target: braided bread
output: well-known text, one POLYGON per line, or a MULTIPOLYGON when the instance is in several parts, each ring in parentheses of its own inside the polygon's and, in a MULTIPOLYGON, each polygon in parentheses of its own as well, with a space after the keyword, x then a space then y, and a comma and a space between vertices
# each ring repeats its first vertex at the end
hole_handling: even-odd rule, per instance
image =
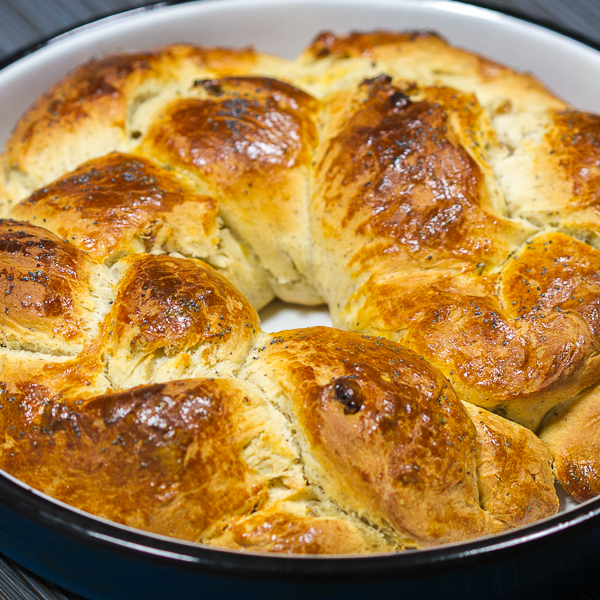
POLYGON ((227 548, 289 553, 334 554, 378 552, 460 541, 530 523, 559 510, 553 476, 579 501, 600 493, 597 442, 600 321, 599 117, 570 108, 533 78, 451 46, 433 33, 372 32, 337 37, 325 32, 295 61, 244 50, 174 45, 152 51, 101 57, 79 67, 43 95, 20 119, 7 143, 0 172, 1 347, 0 352, 0 467, 33 487, 85 511, 144 530, 227 548), (337 329, 318 327, 269 334, 261 331, 256 311, 275 298, 304 305, 327 304, 337 329))

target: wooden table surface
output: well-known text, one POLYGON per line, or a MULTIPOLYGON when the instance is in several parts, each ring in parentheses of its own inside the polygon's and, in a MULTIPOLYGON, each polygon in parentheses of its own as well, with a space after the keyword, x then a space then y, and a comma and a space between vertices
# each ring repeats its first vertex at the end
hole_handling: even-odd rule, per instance
MULTIPOLYGON (((75 26, 111 14, 149 4, 153 0, 0 0, 0 60, 19 52, 32 45, 75 26)), ((554 26, 600 45, 600 0, 478 0, 471 3, 503 10, 554 26)), ((78 600, 76 595, 61 590, 38 577, 28 573, 0 555, 0 600, 40 600, 78 600)), ((557 600, 600 600, 600 555, 597 562, 599 579, 564 596, 557 600)), ((551 600, 547 595, 543 600, 551 600)))

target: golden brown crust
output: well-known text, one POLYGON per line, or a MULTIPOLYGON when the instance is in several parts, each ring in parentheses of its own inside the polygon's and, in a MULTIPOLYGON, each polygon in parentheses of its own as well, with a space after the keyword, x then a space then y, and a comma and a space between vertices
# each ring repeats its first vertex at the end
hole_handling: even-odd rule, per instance
POLYGON ((250 48, 234 50, 178 44, 148 52, 115 54, 93 59, 74 70, 44 94, 19 121, 7 144, 5 162, 15 179, 24 179, 17 185, 14 181, 13 200, 18 200, 19 191, 29 188, 30 192, 69 171, 85 160, 116 150, 123 151, 136 144, 139 133, 129 127, 132 108, 159 93, 160 89, 182 80, 190 85, 198 78, 225 76, 233 72, 240 74, 252 73, 256 70, 275 68, 283 61, 257 53, 250 48), (94 136, 95 144, 86 143, 90 136, 94 136))
POLYGON ((224 273, 260 308, 274 297, 266 284, 264 271, 247 249, 222 226, 219 207, 212 198, 197 193, 190 181, 161 168, 141 156, 115 152, 86 162, 68 175, 33 193, 29 198, 18 203, 10 209, 11 216, 42 225, 104 264, 111 265, 118 259, 133 253, 148 252, 176 252, 189 257, 207 260, 224 273))
POLYGON ((8 195, 6 189, 6 176, 5 169, 1 168, 2 160, 2 156, 0 156, 0 217, 4 219, 7 215, 8 205, 8 195))
POLYGON ((280 486, 287 472, 273 473, 273 462, 294 459, 281 438, 281 433, 265 427, 264 403, 252 388, 235 380, 196 379, 135 388, 124 392, 76 400, 60 395, 49 397, 34 385, 27 385, 28 393, 9 398, 5 381, 0 386, 0 402, 10 402, 12 427, 3 431, 4 442, 0 457, 1 467, 37 488, 77 507, 112 520, 150 531, 225 547, 250 550, 310 554, 346 554, 387 550, 392 547, 379 535, 343 517, 310 515, 306 506, 292 502, 280 502, 269 507, 270 477, 280 486), (268 454, 261 456, 256 440, 266 440, 268 454), (261 461, 271 465, 265 474, 261 461))
POLYGON ((392 549, 384 541, 373 536, 369 536, 352 522, 340 518, 308 515, 289 512, 278 506, 244 517, 235 517, 227 524, 227 528, 221 536, 209 539, 212 545, 233 549, 290 554, 311 554, 315 555, 326 554, 361 554, 369 552, 380 552, 392 549))
POLYGON ((119 54, 90 61, 79 67, 49 90, 34 104, 18 123, 7 144, 5 159, 8 169, 22 174, 27 180, 28 187, 34 189, 52 180, 66 170, 70 170, 76 166, 71 158, 62 156, 61 148, 64 137, 77 139, 83 134, 95 134, 96 144, 106 148, 87 149, 84 159, 115 149, 122 149, 125 143, 125 127, 130 93, 153 67, 157 58, 153 53, 119 54))
POLYGON ((248 77, 196 81, 196 97, 174 100, 154 122, 142 144, 141 151, 164 164, 184 169, 198 178, 200 188, 218 199, 225 222, 251 246, 271 276, 271 284, 275 292, 284 299, 292 299, 294 290, 306 302, 315 304, 320 301, 310 284, 306 177, 317 140, 315 117, 318 105, 312 97, 288 84, 268 78, 248 77), (258 218, 264 226, 258 229, 254 226, 258 218))
MULTIPOLYGON (((483 82, 517 75, 514 70, 484 57, 452 47, 445 39, 433 31, 419 30, 400 32, 383 30, 365 33, 356 31, 344 36, 337 36, 331 32, 324 32, 318 35, 304 52, 303 60, 317 60, 329 57, 339 60, 351 58, 365 58, 371 60, 386 60, 395 59, 401 61, 406 52, 412 53, 429 54, 440 53, 446 64, 446 75, 453 70, 476 74, 483 82)), ((531 76, 519 74, 524 81, 542 90, 542 86, 531 76)), ((432 72, 443 76, 444 72, 436 73, 433 67, 432 72)))
POLYGON ((344 36, 338 36, 328 31, 320 33, 313 41, 305 51, 305 59, 310 56, 313 60, 320 59, 331 56, 341 59, 352 57, 360 57, 375 58, 378 47, 392 44, 396 48, 406 42, 411 43, 418 39, 429 39, 442 40, 436 33, 426 31, 396 32, 381 30, 372 32, 366 33, 356 31, 344 36))
POLYGON ((0 220, 0 272, 4 287, 0 303, 0 328, 3 344, 9 348, 33 350, 56 354, 73 354, 81 351, 85 341, 96 334, 98 325, 105 309, 107 295, 111 293, 110 277, 99 265, 95 265, 84 253, 43 228, 11 220, 0 220))
POLYGON ((481 504, 483 508, 512 527, 524 525, 552 515, 558 510, 559 501, 554 489, 554 477, 552 469, 552 456, 545 444, 530 431, 479 407, 464 403, 466 409, 475 426, 477 433, 477 470, 481 504))
POLYGON ((114 307, 107 317, 110 339, 108 343, 108 367, 110 376, 119 388, 154 381, 163 381, 186 375, 204 373, 232 373, 243 361, 249 351, 259 320, 256 312, 249 303, 226 279, 202 262, 172 256, 135 255, 118 266, 123 272, 117 291, 114 307))
MULTIPOLYGON (((360 254, 352 256, 352 262, 362 266, 381 254, 409 253, 426 261, 433 254, 459 259, 463 257, 478 262, 497 252, 497 257, 505 258, 506 248, 493 248, 491 241, 473 233, 499 226, 499 222, 481 211, 480 206, 488 204, 480 170, 448 126, 448 114, 436 103, 427 100, 413 101, 384 76, 375 80, 363 82, 358 94, 364 98, 357 111, 349 115, 345 111, 339 116, 344 126, 323 151, 327 160, 318 176, 322 180, 323 212, 330 218, 323 226, 326 231, 335 230, 338 235, 352 229, 355 235, 379 240, 370 253, 360 248, 360 254), (342 211, 333 212, 341 203, 342 211), (343 193, 344 203, 339 202, 343 193)), ((357 103, 353 92, 351 103, 357 103)))
POLYGON ((489 276, 473 276, 440 269, 370 279, 356 296, 351 311, 356 317, 352 325, 356 328, 389 336, 394 335, 434 364, 450 379, 462 398, 484 407, 499 406, 511 418, 534 429, 551 406, 578 393, 596 380, 598 315, 596 309, 597 287, 600 283, 600 255, 597 250, 564 234, 548 233, 535 238, 510 259, 500 273, 489 276))
POLYGON ((35 192, 27 199, 14 206, 11 211, 13 217, 37 222, 80 248, 100 262, 114 262, 115 258, 137 251, 184 251, 189 249, 179 238, 192 238, 197 240, 196 254, 209 254, 216 244, 218 208, 211 198, 199 195, 188 185, 144 158, 117 153, 113 153, 87 162, 65 177, 35 192))
POLYGON ((479 507, 474 453, 475 433, 472 423, 447 381, 424 361, 411 352, 391 342, 353 333, 319 327, 275 334, 250 358, 245 377, 279 400, 281 408, 302 432, 304 458, 310 478, 314 478, 326 494, 346 510, 351 510, 382 527, 389 527, 406 544, 427 545, 460 540, 501 530, 503 525, 489 516, 479 507))
POLYGON ((104 373, 104 365, 101 357, 102 346, 99 338, 91 344, 76 358, 43 357, 26 352, 1 351, 0 356, 1 379, 0 384, 0 437, 5 451, 10 450, 16 441, 20 440, 23 436, 39 430, 43 416, 50 403, 55 404, 66 402, 72 407, 77 406, 82 400, 106 392, 111 386, 104 373))
POLYGON ((217 179, 219 187, 238 187, 240 179, 244 180, 248 172, 259 175, 267 165, 277 170, 308 163, 310 156, 310 147, 314 142, 316 131, 308 113, 315 109, 315 102, 310 96, 286 83, 266 78, 236 78, 197 80, 194 85, 200 91, 199 98, 190 98, 175 102, 159 120, 154 130, 150 132, 151 143, 161 154, 166 155, 176 164, 192 165, 203 178, 211 176, 217 179))
POLYGON ((47 403, 37 431, 27 432, 9 452, 4 451, 0 457, 2 468, 37 488, 86 511, 135 527, 190 540, 199 540, 210 525, 226 516, 250 511, 267 496, 267 483, 249 468, 243 457, 243 449, 256 433, 243 418, 245 406, 257 402, 243 385, 233 380, 189 380, 138 388, 89 400, 77 408, 61 403, 47 403))
POLYGON ((404 91, 391 83, 390 77, 382 76, 334 95, 329 104, 329 118, 316 170, 316 186, 311 208, 315 234, 319 244, 316 250, 317 278, 333 311, 334 321, 354 329, 335 309, 356 290, 357 282, 364 282, 366 276, 442 266, 475 271, 496 266, 531 232, 531 228, 503 217, 494 210, 499 201, 493 186, 487 185, 489 167, 479 146, 494 141, 486 138, 486 122, 474 98, 449 89, 404 91), (469 133, 474 123, 483 125, 482 137, 479 141, 469 133), (347 283, 340 286, 339 272, 347 283))
POLYGON ((600 184, 600 175, 598 161, 600 154, 600 116, 576 110, 564 110, 555 112, 553 127, 546 135, 556 160, 564 172, 565 178, 572 182, 572 195, 569 199, 574 206, 581 207, 597 206, 599 202, 598 191, 600 184))
POLYGON ((554 469, 557 478, 563 487, 572 497, 581 502, 594 498, 600 494, 600 465, 598 461, 600 450, 600 398, 597 383, 573 399, 552 409, 546 416, 540 428, 539 435, 551 450, 554 458, 554 469))
POLYGON ((386 73, 397 79, 427 85, 451 86, 465 92, 475 92, 480 101, 491 109, 495 109, 510 99, 510 108, 504 105, 510 112, 524 109, 553 108, 564 108, 565 104, 548 91, 535 77, 527 73, 520 73, 474 53, 452 46, 436 33, 425 31, 400 32, 381 30, 373 32, 354 32, 344 36, 336 36, 328 32, 320 35, 298 59, 299 67, 294 73, 294 78, 320 97, 347 84, 356 84, 360 79, 386 73))
MULTIPOLYGON (((323 35, 294 63, 254 52, 179 45, 97 59, 77 69, 43 96, 17 125, 2 159, 0 199, 7 214, 39 225, 0 221, 0 263, 7 281, 0 358, 0 465, 30 484, 80 508, 143 529, 230 548, 270 552, 336 554, 385 551, 458 541, 533 522, 557 510, 548 450, 530 431, 464 401, 468 400, 535 428, 547 411, 597 381, 600 253, 549 224, 596 244, 600 224, 596 212, 598 118, 570 109, 531 77, 453 47, 434 34, 383 32, 323 35), (326 300, 336 324, 390 339, 320 328, 264 335, 252 305, 218 272, 226 274, 258 307, 274 296, 308 305, 326 300)), ((578 400, 541 428, 554 453, 558 477, 578 497, 595 494, 597 462, 572 430, 590 415, 578 400)), ((594 408, 592 418, 586 436, 595 441, 594 408)))
POLYGON ((549 110, 536 120, 532 119, 520 126, 524 131, 521 139, 511 140, 512 147, 509 155, 498 159, 496 168, 500 182, 506 192, 507 200, 512 209, 546 226, 557 227, 597 246, 600 239, 600 218, 598 212, 598 185, 600 181, 598 166, 600 159, 600 119, 597 115, 566 108, 562 110, 549 110))

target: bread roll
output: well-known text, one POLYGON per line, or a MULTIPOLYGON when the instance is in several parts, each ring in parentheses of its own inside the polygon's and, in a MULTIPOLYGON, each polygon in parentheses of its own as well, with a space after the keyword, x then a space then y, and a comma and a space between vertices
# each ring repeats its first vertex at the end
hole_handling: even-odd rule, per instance
POLYGON ((597 437, 595 422, 584 409, 598 379, 600 252, 597 247, 596 117, 567 106, 533 78, 452 46, 430 32, 322 33, 295 62, 247 50, 174 45, 147 52, 100 57, 78 68, 42 96, 17 123, 2 156, 0 246, 5 291, 0 362, 0 466, 27 483, 83 510, 145 530, 230 549, 293 553, 340 554, 392 551, 466 540, 534 522, 558 510, 552 470, 577 499, 598 494, 593 473, 600 471, 593 451, 573 433, 573 423, 597 437), (263 334, 256 311, 275 297, 307 306, 326 302, 336 326, 263 334))

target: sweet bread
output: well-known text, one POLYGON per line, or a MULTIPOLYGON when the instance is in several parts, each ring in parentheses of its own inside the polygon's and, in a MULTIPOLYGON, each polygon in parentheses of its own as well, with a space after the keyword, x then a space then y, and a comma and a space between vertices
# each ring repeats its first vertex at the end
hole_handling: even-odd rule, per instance
POLYGON ((570 108, 531 77, 454 47, 430 32, 371 32, 338 37, 325 32, 295 61, 243 50, 174 45, 152 51, 99 57, 76 69, 37 100, 16 125, 1 160, 0 317, 0 467, 30 485, 83 510, 140 529, 230 549, 293 553, 355 554, 431 546, 499 532, 550 516, 558 510, 554 476, 579 500, 600 492, 598 458, 586 441, 597 437, 600 262, 597 209, 598 117, 570 108), (256 311, 275 298, 311 306, 326 302, 337 329, 319 327, 268 334, 261 331, 256 311))

